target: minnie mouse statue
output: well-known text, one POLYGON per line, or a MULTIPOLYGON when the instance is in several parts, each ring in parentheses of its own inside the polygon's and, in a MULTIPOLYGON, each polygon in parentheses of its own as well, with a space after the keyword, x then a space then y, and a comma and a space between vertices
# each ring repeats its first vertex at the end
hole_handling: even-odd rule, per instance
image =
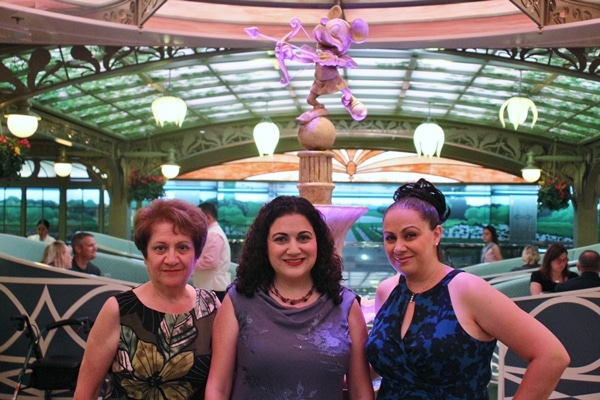
MULTIPOLYGON (((317 43, 317 48, 313 49, 305 45, 299 48, 286 41, 302 27, 300 21, 296 19, 292 20, 291 25, 296 29, 277 42, 275 52, 280 64, 286 59, 306 63, 315 63, 314 81, 306 102, 314 108, 305 112, 295 119, 298 123, 305 124, 316 118, 328 115, 325 106, 316 99, 320 96, 341 91, 342 95, 342 103, 354 120, 360 121, 367 117, 367 108, 357 99, 353 96, 346 82, 339 73, 338 68, 357 68, 358 66, 354 60, 346 54, 352 43, 363 43, 368 37, 368 23, 359 17, 350 23, 343 19, 342 9, 336 5, 331 8, 328 13, 313 30, 313 36, 317 43)), ((282 80, 282 83, 290 83, 286 73, 286 80, 282 80)))

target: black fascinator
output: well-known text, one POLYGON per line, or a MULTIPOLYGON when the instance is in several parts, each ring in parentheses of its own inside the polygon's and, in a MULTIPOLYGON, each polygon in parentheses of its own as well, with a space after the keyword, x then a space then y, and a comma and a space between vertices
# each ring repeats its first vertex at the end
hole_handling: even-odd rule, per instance
POLYGON ((399 187, 395 192, 393 196, 395 202, 408 197, 417 198, 430 204, 437 210, 440 220, 440 224, 447 220, 451 212, 445 201, 445 197, 442 192, 438 190, 435 186, 425 179, 421 178, 416 182, 407 183, 399 187))

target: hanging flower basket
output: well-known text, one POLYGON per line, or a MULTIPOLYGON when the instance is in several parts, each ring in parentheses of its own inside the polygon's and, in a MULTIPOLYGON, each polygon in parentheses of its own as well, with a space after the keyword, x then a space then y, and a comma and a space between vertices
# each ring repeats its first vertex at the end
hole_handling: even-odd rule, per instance
POLYGON ((553 211, 560 210, 568 207, 569 203, 572 198, 569 184, 565 179, 557 177, 552 178, 547 178, 544 180, 540 181, 540 187, 538 193, 538 209, 541 210, 547 209, 553 211))
POLYGON ((20 172, 26 160, 26 156, 31 146, 28 139, 17 139, 0 135, 0 178, 14 179, 20 177, 20 172))
POLYGON ((158 198, 164 196, 164 188, 165 180, 163 176, 155 174, 144 175, 139 170, 132 168, 129 179, 129 190, 128 194, 129 201, 142 201, 146 200, 150 201, 158 198))

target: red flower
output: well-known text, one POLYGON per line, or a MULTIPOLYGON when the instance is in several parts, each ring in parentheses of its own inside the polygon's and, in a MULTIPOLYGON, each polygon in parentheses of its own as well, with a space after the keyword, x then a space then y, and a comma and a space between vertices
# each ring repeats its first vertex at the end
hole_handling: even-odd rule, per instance
POLYGON ((128 197, 130 201, 134 200, 137 201, 152 200, 164 196, 164 181, 162 176, 154 174, 143 175, 139 170, 132 167, 129 178, 129 188, 128 197))

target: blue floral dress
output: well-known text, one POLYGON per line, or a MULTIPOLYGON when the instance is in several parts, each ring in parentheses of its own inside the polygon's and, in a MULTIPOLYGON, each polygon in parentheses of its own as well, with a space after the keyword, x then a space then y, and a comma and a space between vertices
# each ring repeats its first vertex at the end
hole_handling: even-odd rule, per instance
POLYGON ((234 285, 227 291, 233 304, 239 327, 237 350, 237 359, 231 398, 237 400, 342 400, 344 377, 348 370, 351 344, 349 333, 348 318, 351 306, 357 297, 351 290, 344 288, 342 292, 342 304, 336 305, 325 296, 306 306, 297 308, 283 306, 263 292, 257 292, 251 299, 236 291, 234 285))
POLYGON ((184 314, 166 314, 150 309, 143 305, 131 290, 116 295, 120 312, 121 333, 118 351, 109 374, 110 378, 109 397, 121 399, 167 399, 172 400, 203 399, 211 358, 211 336, 213 320, 216 314, 216 297, 213 292, 196 288, 197 300, 194 309, 184 314))
POLYGON ((400 337, 403 317, 412 294, 409 290, 404 277, 400 277, 399 284, 392 292, 376 316, 366 345, 368 358, 375 371, 383 378, 377 400, 433 400, 488 399, 487 386, 491 378, 491 359, 497 341, 484 342, 474 339, 460 325, 453 309, 448 289, 448 283, 459 273, 464 271, 454 270, 449 273, 432 289, 414 296, 415 308, 413 319, 404 338, 400 337))

